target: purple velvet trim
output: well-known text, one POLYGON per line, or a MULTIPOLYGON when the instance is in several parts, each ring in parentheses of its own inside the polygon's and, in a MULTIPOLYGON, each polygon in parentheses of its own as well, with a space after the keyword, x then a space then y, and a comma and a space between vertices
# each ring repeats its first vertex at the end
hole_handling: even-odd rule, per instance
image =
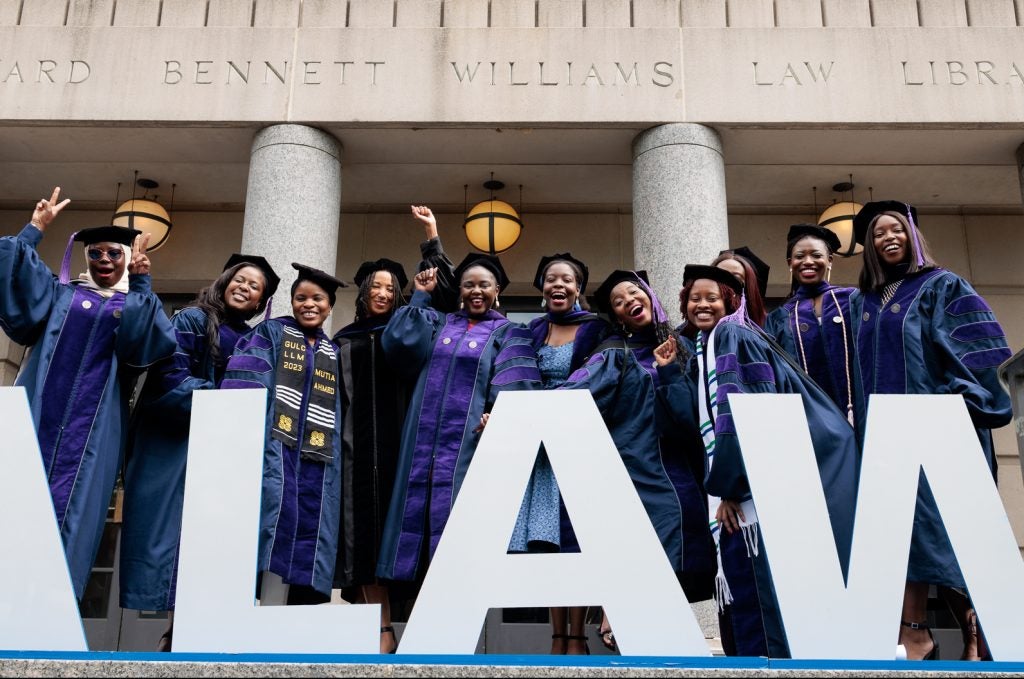
POLYGON ((71 234, 68 240, 62 260, 62 264, 59 274, 59 282, 63 284, 68 284, 70 280, 70 261, 72 254, 74 239, 78 232, 76 231, 71 234))
POLYGON ((236 351, 242 351, 246 350, 251 346, 264 351, 272 351, 273 347, 269 339, 255 333, 251 333, 240 340, 236 345, 236 351))
POLYGON ((951 332, 950 337, 956 341, 965 342, 970 342, 983 339, 1005 337, 1005 334, 999 323, 995 321, 979 321, 958 326, 951 332))
POLYGON ((259 356, 234 354, 230 357, 227 369, 233 371, 248 371, 258 373, 266 373, 273 370, 273 366, 265 359, 259 356))
POLYGON ((991 312, 991 309, 980 295, 975 294, 961 297, 948 304, 945 310, 946 315, 955 316, 965 315, 969 313, 984 312, 991 312))
MULTIPOLYGON (((118 293, 107 299, 86 288, 76 287, 65 319, 53 351, 53 355, 40 397, 42 406, 38 435, 44 466, 47 472, 58 523, 62 527, 69 500, 75 486, 100 404, 108 389, 112 389, 111 374, 116 334, 126 296, 118 293), (83 307, 83 302, 89 302, 89 309, 83 307)), ((104 454, 117 454, 117 451, 95 451, 104 454)))
POLYGON ((736 432, 734 422, 731 413, 722 413, 721 411, 715 420, 715 429, 716 435, 731 434, 735 434, 736 432))
POLYGON ((961 360, 965 366, 972 370, 979 370, 993 368, 997 367, 1007 360, 1012 357, 1012 352, 1006 347, 1000 347, 980 351, 970 352, 964 355, 961 360))
POLYGON ((799 285, 792 295, 799 300, 813 299, 824 294, 831 290, 840 288, 825 281, 823 281, 815 285, 799 285))
POLYGON ((723 382, 719 380, 717 392, 717 400, 720 405, 726 401, 725 397, 733 393, 742 393, 742 391, 737 384, 730 382, 723 382))
POLYGON ((738 376, 742 384, 767 383, 775 383, 775 374, 770 364, 763 362, 740 364, 738 376))
POLYGON ((223 389, 251 389, 255 388, 262 389, 266 389, 265 385, 257 381, 253 380, 235 379, 229 378, 223 380, 219 387, 223 389))
POLYGON ((535 353, 533 347, 529 344, 525 342, 506 342, 495 359, 495 364, 497 365, 516 358, 535 358, 535 353))
MULTIPOLYGON (((298 516, 295 529, 290 576, 297 582, 312 584, 316 567, 316 558, 323 511, 323 495, 325 475, 328 465, 304 460, 300 460, 297 483, 298 516)), ((296 454, 289 450, 288 455, 296 454)))
POLYGON ((524 365, 522 366, 514 366, 500 371, 492 378, 491 383, 496 386, 505 386, 517 382, 539 382, 539 373, 536 367, 524 365))
POLYGON ((736 354, 732 353, 718 355, 716 358, 716 371, 720 378, 722 374, 738 372, 739 364, 736 354))
POLYGON ((196 346, 196 336, 194 332, 175 329, 175 334, 177 343, 182 352, 188 355, 193 354, 196 346))
POLYGON ((423 390, 424 397, 419 410, 415 442, 408 481, 401 531, 398 537, 393 576, 397 579, 412 579, 416 575, 423 535, 425 513, 430 507, 428 532, 431 536, 441 534, 450 510, 455 472, 476 385, 480 361, 494 331, 509 322, 503 317, 492 318, 488 316, 468 330, 465 314, 451 314, 436 338, 423 390), (470 341, 476 341, 477 347, 469 347, 470 341))

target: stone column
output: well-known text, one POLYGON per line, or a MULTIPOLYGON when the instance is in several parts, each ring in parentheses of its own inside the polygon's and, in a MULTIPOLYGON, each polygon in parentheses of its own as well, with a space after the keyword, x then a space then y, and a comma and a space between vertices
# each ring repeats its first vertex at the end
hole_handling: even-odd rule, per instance
POLYGON ((678 298, 682 285, 683 271, 686 263, 710 263, 728 244, 728 226, 723 153, 720 138, 715 129, 697 124, 671 123, 648 129, 637 136, 633 143, 633 235, 636 269, 647 269, 652 285, 675 325, 681 321, 678 298))
MULTIPOLYGON (((290 314, 290 287, 298 273, 290 266, 293 261, 335 274, 341 198, 341 144, 337 139, 319 129, 295 124, 280 124, 265 128, 256 134, 252 147, 245 208, 241 252, 261 255, 267 258, 283 281, 273 300, 272 316, 290 314)), ((324 329, 330 334, 330 319, 324 329)))

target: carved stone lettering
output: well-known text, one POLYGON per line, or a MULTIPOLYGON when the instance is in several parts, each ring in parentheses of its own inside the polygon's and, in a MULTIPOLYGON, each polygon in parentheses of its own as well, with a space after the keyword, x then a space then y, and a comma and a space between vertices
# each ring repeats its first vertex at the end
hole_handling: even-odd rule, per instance
POLYGON ((1024 69, 1014 61, 1007 64, 985 59, 972 60, 974 61, 956 60, 937 61, 933 60, 916 62, 908 61, 900 61, 903 84, 907 86, 951 86, 960 87, 971 84, 984 86, 993 85, 1007 85, 1024 86, 1024 69))
POLYGON ((808 84, 820 84, 827 85, 831 76, 835 65, 835 61, 823 62, 804 61, 800 62, 787 62, 784 66, 775 68, 765 65, 755 60, 752 64, 753 83, 758 86, 804 86, 808 84))
MULTIPOLYGON (((572 61, 558 62, 541 61, 535 62, 505 61, 448 61, 448 65, 457 83, 461 85, 477 85, 524 87, 529 86, 553 87, 560 86, 613 87, 624 86, 637 87, 647 84, 663 87, 670 87, 675 81, 672 62, 662 61, 646 64, 636 61, 584 62, 584 67, 572 61), (578 77, 583 72, 582 80, 578 77)), ((827 72, 820 77, 827 78, 827 72)))

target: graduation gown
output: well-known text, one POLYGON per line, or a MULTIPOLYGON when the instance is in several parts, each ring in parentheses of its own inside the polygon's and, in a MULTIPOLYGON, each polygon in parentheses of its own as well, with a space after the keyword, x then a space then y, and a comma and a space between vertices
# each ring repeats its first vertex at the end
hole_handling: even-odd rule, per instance
POLYGON ((412 387, 411 381, 402 379, 386 358, 382 344, 382 334, 392 314, 368 318, 348 325, 335 335, 349 406, 346 411, 343 429, 342 512, 335 586, 341 588, 375 583, 378 554, 395 478, 402 429, 412 387))
MULTIPOLYGON (((756 327, 734 322, 721 322, 715 332, 715 366, 718 378, 718 415, 714 423, 715 439, 714 462, 705 480, 708 494, 740 502, 752 498, 728 399, 732 393, 775 393, 800 394, 802 400, 832 526, 832 536, 807 536, 816 540, 832 539, 845 574, 848 569, 857 486, 858 452, 855 433, 845 416, 823 390, 756 327)), ((758 554, 750 553, 741 531, 730 534, 722 530, 720 541, 723 568, 733 599, 721 621, 728 654, 788 658, 789 652, 766 557, 766 545, 757 536, 758 554)), ((690 361, 686 378, 672 364, 661 370, 666 385, 660 396, 681 426, 697 426, 699 369, 696 355, 690 361)))
MULTIPOLYGON (((859 377, 856 390, 857 423, 864 428, 869 394, 962 394, 993 475, 996 465, 990 429, 1007 425, 1012 417, 1011 399, 998 381, 997 367, 1012 356, 1003 331, 985 300, 963 279, 947 270, 935 268, 906 276, 889 302, 883 306, 877 291, 855 296, 852 306, 859 377)), ((910 581, 962 588, 966 587, 926 479, 922 478, 918 493, 908 573, 910 581)))
POLYGON ((764 328, 794 360, 799 366, 805 366, 807 373, 829 396, 842 412, 853 415, 849 408, 852 404, 854 353, 849 305, 851 296, 857 288, 843 288, 823 283, 812 288, 800 285, 789 300, 769 314, 764 328), (822 294, 820 324, 814 312, 814 298, 822 294))
POLYGON ((128 294, 116 292, 108 298, 81 284, 61 284, 35 252, 43 233, 29 224, 15 237, 0 238, 0 325, 13 341, 31 347, 15 383, 26 390, 76 597, 82 597, 102 536, 110 499, 123 456, 129 399, 135 379, 144 367, 173 354, 175 347, 174 333, 152 288, 149 275, 130 275, 128 294))
MULTIPOLYGON (((334 435, 331 439, 333 457, 329 463, 302 458, 297 447, 289 446, 271 436, 275 407, 276 372, 287 327, 302 333, 301 327, 292 317, 278 317, 261 323, 239 341, 229 361, 221 387, 226 389, 263 387, 268 390, 260 528, 258 554, 258 570, 271 572, 281 577, 286 584, 311 587, 326 597, 330 597, 337 555, 341 497, 341 424, 343 420, 342 388, 335 389, 334 435)), ((313 348, 304 342, 306 353, 306 376, 301 398, 299 425, 296 437, 301 442, 313 382, 314 354, 322 349, 319 341, 327 338, 321 330, 317 336, 317 345, 313 348)), ((340 385, 340 373, 334 353, 335 384, 340 385)))
POLYGON ((123 608, 142 610, 174 610, 177 566, 192 399, 194 390, 215 389, 238 339, 250 329, 245 324, 224 322, 219 325, 220 362, 215 365, 207 332, 207 314, 197 307, 185 307, 171 318, 179 348, 172 357, 156 364, 149 371, 133 415, 125 473, 124 521, 122 528, 120 555, 120 601, 123 608))
POLYGON ((404 375, 417 380, 404 426, 396 480, 385 526, 377 573, 380 578, 413 581, 424 571, 420 556, 432 557, 481 434, 474 432, 483 413, 489 411, 500 391, 539 388, 540 379, 528 331, 492 310, 470 328, 465 311, 445 315, 430 307, 430 295, 417 290, 408 305, 397 310, 385 330, 382 344, 389 363, 404 375))
POLYGON ((616 334, 608 338, 584 366, 573 374, 561 388, 589 389, 594 399, 669 560, 691 602, 708 599, 712 596, 715 571, 715 553, 708 524, 706 496, 694 470, 694 459, 704 451, 699 437, 661 426, 662 421, 657 414, 657 390, 661 381, 653 354, 657 342, 651 329, 626 338, 616 334))

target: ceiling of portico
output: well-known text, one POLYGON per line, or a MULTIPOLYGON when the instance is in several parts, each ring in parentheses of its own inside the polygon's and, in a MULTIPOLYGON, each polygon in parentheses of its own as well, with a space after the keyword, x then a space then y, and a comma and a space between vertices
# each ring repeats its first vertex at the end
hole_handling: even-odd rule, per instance
MULTIPOLYGON (((729 209, 738 213, 813 213, 813 186, 817 186, 818 208, 833 199, 832 185, 854 175, 857 201, 866 202, 870 185, 876 198, 900 197, 924 210, 1023 213, 1014 153, 1024 140, 1024 129, 765 129, 746 127, 718 127, 724 144, 729 209)), ((344 145, 342 202, 345 211, 404 211, 410 203, 427 203, 441 210, 461 211, 468 182, 470 204, 486 196, 481 184, 492 172, 510 187, 500 197, 518 204, 518 183, 523 185, 523 201, 526 211, 567 212, 629 212, 631 197, 631 141, 640 129, 463 128, 328 128, 344 145)), ((159 181, 161 201, 168 198, 171 183, 176 183, 175 208, 187 210, 239 210, 244 204, 253 127, 70 127, 0 125, 0 208, 25 209, 58 182, 79 207, 103 210, 113 207, 116 183, 122 180, 121 199, 130 191, 133 170, 159 181)))

